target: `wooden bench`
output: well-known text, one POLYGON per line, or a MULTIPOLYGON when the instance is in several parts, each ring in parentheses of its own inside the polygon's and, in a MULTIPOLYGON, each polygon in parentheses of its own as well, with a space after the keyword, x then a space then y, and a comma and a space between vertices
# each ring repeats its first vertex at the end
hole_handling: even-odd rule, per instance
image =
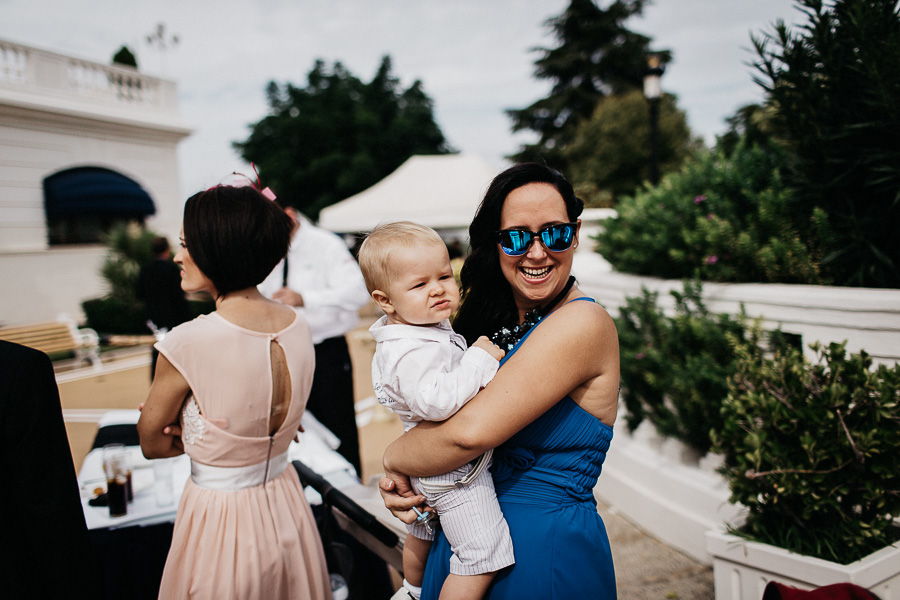
POLYGON ((76 360, 80 362, 87 360, 95 367, 100 366, 99 347, 99 337, 93 329, 79 329, 72 323, 60 321, 0 328, 0 340, 5 340, 36 349, 51 355, 67 352, 74 352, 76 360))

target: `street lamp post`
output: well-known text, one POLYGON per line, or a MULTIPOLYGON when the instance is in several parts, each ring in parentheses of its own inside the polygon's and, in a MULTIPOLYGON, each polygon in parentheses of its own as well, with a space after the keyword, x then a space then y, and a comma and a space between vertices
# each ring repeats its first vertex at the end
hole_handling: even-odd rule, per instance
POLYGON ((665 70, 658 54, 652 53, 648 56, 647 67, 644 78, 644 92, 649 104, 650 128, 650 180, 653 185, 658 184, 659 178, 658 150, 659 144, 659 104, 662 93, 661 86, 661 77, 665 70))

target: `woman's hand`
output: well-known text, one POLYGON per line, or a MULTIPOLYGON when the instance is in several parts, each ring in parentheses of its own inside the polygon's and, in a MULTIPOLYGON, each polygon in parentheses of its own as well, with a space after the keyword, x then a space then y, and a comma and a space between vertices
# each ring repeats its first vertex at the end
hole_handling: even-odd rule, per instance
POLYGON ((385 505, 395 517, 408 524, 414 523, 418 516, 412 507, 420 507, 420 511, 433 512, 432 507, 423 506, 426 500, 424 496, 415 493, 411 486, 408 476, 398 473, 386 472, 384 477, 379 482, 379 490, 385 505))
MULTIPOLYGON (((173 446, 175 446, 183 451, 183 445, 181 440, 182 430, 179 424, 176 422, 164 427, 162 431, 164 435, 172 436, 176 438, 173 442, 173 446)), ((138 409, 141 413, 143 411, 145 404, 143 402, 139 404, 138 409)), ((302 425, 299 431, 303 431, 302 425)))

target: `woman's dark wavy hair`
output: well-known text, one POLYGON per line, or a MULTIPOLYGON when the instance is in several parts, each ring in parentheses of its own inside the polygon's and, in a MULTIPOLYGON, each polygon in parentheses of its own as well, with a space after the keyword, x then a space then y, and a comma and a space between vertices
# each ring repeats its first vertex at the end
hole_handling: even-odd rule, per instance
POLYGON ((183 222, 184 239, 191 257, 198 267, 212 282, 220 298, 231 292, 255 286, 262 282, 286 254, 290 243, 293 222, 276 203, 267 199, 252 187, 217 186, 191 196, 185 203, 183 222))
POLYGON ((462 301, 453 326, 471 345, 479 335, 489 335, 501 326, 517 323, 518 317, 510 286, 501 272, 498 253, 497 232, 500 227, 500 217, 503 204, 509 194, 514 190, 530 183, 546 183, 554 186, 564 200, 569 221, 575 221, 583 210, 583 202, 577 198, 569 181, 559 172, 547 166, 536 163, 521 163, 513 166, 502 172, 493 179, 478 209, 469 229, 471 251, 463 266, 460 274, 462 301))

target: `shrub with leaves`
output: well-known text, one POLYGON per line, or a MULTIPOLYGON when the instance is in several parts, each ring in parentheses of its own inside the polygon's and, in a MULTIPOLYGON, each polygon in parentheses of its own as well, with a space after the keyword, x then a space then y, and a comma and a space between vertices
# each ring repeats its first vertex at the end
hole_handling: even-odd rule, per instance
POLYGON ((108 253, 100 272, 110 285, 109 295, 129 303, 137 303, 137 283, 141 266, 149 261, 153 256, 151 246, 153 240, 158 234, 135 225, 126 225, 122 224, 113 228, 107 236, 106 241, 108 248, 108 253))
POLYGON ((109 293, 103 298, 91 299, 82 303, 88 326, 102 333, 142 334, 148 332, 142 304, 137 297, 137 283, 141 265, 149 261, 152 257, 151 243, 156 234, 139 226, 123 224, 112 229, 106 238, 108 253, 100 272, 109 285, 109 293))
POLYGON ((732 501, 748 507, 747 522, 735 533, 802 554, 846 564, 899 540, 900 535, 892 520, 900 514, 900 470, 897 456, 900 445, 900 366, 872 368, 871 358, 864 352, 847 356, 844 344, 831 343, 828 347, 811 346, 820 360, 810 365, 798 349, 781 348, 769 357, 750 344, 739 350, 735 373, 729 379, 727 397, 722 407, 721 427, 713 431, 714 447, 725 456, 721 471, 729 481, 732 501))
POLYGON ((642 296, 627 299, 616 320, 621 354, 622 397, 627 409, 625 417, 629 429, 633 430, 645 419, 649 419, 662 436, 675 437, 704 454, 711 448, 710 429, 718 429, 722 425, 721 404, 727 393, 726 378, 734 372, 736 358, 735 345, 744 342, 746 329, 743 316, 736 319, 726 314, 712 315, 702 301, 700 283, 685 282, 683 292, 671 291, 675 301, 675 316, 666 316, 657 305, 658 294, 643 290, 642 296))
POLYGON ((810 247, 820 248, 822 274, 839 285, 900 287, 900 142, 900 121, 896 107, 900 91, 900 10, 897 0, 800 0, 795 2, 807 21, 793 28, 778 20, 771 31, 752 38, 758 56, 756 80, 767 93, 767 103, 772 109, 776 136, 789 153, 784 180, 794 191, 792 217, 797 228, 810 247))
MULTIPOLYGON (((640 89, 628 93, 608 96, 599 101, 592 115, 575 126, 572 140, 561 149, 568 166, 568 174, 576 186, 590 186, 607 193, 614 203, 620 197, 634 193, 651 176, 648 155, 650 135, 647 101, 640 89)), ((659 101, 657 160, 659 172, 666 173, 678 170, 688 157, 703 146, 701 140, 692 138, 685 113, 677 107, 676 98, 666 93, 659 101)))
POLYGON ((698 276, 705 280, 805 283, 821 283, 816 257, 810 252, 790 225, 789 210, 791 195, 782 182, 778 171, 784 157, 777 150, 739 143, 730 154, 721 149, 710 152, 687 164, 682 171, 666 176, 658 187, 646 189, 617 204, 618 218, 607 221, 604 231, 598 236, 598 250, 618 271, 669 278, 688 278, 698 276))

